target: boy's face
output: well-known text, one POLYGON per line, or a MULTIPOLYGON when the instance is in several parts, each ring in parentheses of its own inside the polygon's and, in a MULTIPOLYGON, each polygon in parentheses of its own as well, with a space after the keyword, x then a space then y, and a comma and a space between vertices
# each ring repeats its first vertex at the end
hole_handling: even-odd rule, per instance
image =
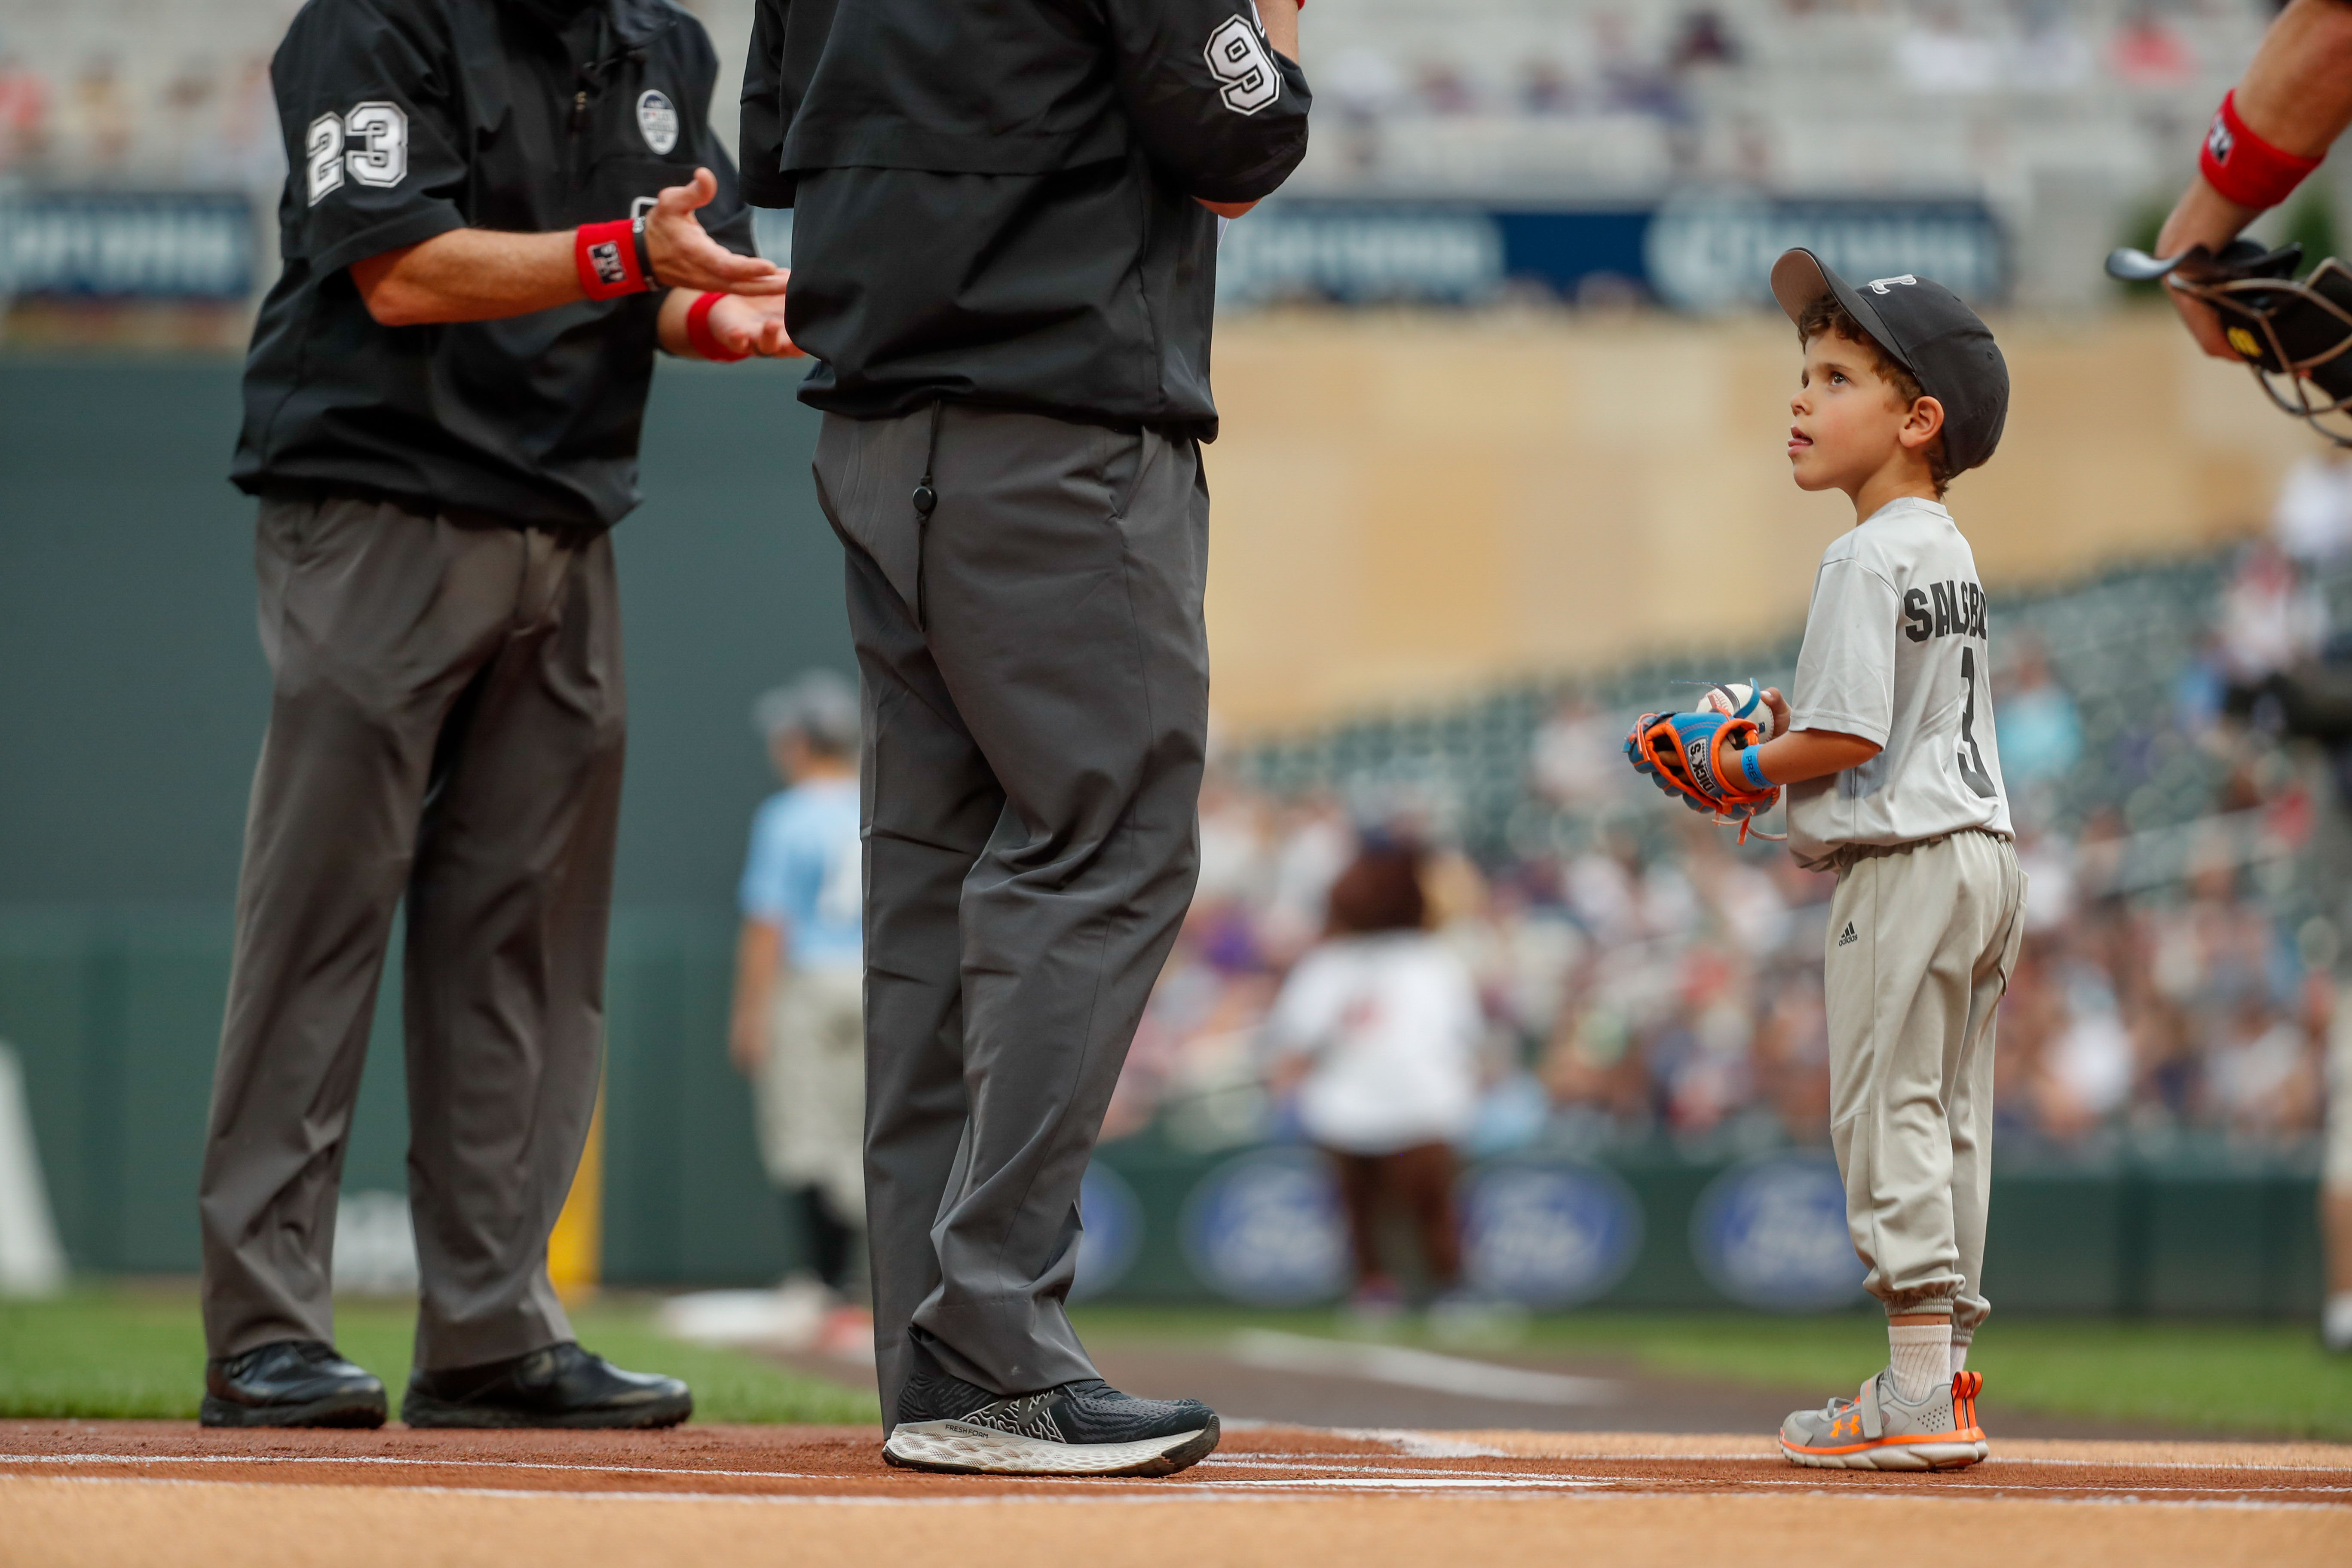
POLYGON ((1826 331, 1807 342, 1800 389, 1791 401, 1792 425, 1787 447, 1796 484, 1807 492, 1835 489, 1853 494, 1906 449, 1923 452, 1940 427, 1940 407, 1930 398, 1908 404, 1878 370, 1873 349, 1826 331))

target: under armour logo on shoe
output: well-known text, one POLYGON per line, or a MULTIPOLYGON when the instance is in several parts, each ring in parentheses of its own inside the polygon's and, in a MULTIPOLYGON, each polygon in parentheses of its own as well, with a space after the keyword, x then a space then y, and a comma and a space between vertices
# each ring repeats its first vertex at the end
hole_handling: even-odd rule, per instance
POLYGON ((1858 934, 1853 923, 1849 921, 1839 937, 1836 945, 1841 947, 1851 944, 1858 941, 1858 934))

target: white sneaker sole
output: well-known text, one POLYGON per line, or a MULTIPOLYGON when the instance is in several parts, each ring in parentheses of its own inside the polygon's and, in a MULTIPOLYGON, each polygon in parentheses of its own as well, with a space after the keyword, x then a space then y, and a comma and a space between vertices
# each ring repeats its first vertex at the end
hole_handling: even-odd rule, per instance
POLYGON ((1782 1443, 1780 1448, 1787 1461, 1801 1467, 1896 1471, 1946 1470, 1966 1468, 1984 1460, 1989 1453, 1989 1443, 1951 1441, 1885 1444, 1842 1453, 1807 1452, 1782 1443))
POLYGON ((1221 1432, 1213 1418, 1205 1427, 1186 1433, 1126 1444, 1070 1444, 1031 1438, 954 1420, 901 1424, 884 1445, 885 1460, 896 1467, 951 1473, 1052 1476, 1163 1476, 1190 1467, 1215 1447, 1221 1432))

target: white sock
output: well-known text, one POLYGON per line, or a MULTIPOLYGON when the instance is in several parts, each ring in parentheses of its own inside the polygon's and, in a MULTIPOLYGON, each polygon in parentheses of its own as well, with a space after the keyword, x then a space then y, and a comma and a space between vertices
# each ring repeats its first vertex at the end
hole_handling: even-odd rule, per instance
POLYGON ((1969 1349, 1969 1342, 1954 1341, 1950 1349, 1949 1369, 1953 1375, 1964 1371, 1969 1349))
POLYGON ((1890 1363, 1894 1390, 1897 1397, 1909 1405, 1925 1400, 1940 1384, 1948 1380, 1951 1348, 1949 1319, 1938 1319, 1935 1322, 1906 1325, 1889 1323, 1890 1363))

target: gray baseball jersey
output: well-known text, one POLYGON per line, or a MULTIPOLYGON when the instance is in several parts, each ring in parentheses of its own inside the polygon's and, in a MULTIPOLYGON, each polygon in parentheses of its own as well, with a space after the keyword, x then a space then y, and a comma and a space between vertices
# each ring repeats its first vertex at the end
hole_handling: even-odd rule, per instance
POLYGON ((1943 505, 1914 497, 1890 502, 1826 548, 1818 571, 1790 700, 1792 727, 1849 733, 1881 743, 1882 751, 1866 764, 1788 787, 1790 847, 1801 864, 1819 868, 1840 846, 1906 844, 1973 827, 2012 834, 1998 758, 1990 686, 1987 607, 1969 546, 1943 505))

